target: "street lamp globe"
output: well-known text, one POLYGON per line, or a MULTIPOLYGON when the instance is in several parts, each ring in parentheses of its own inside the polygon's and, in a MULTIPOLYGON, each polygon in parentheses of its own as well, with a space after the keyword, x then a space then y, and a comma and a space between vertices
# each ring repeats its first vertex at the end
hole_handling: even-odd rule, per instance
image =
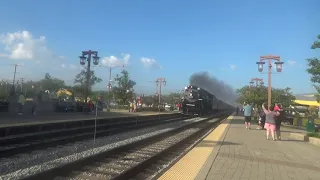
POLYGON ((82 55, 83 56, 79 56, 80 60, 80 64, 83 65, 85 65, 86 57, 82 55))
POLYGON ((98 65, 99 63, 100 56, 99 58, 96 54, 94 57, 93 55, 93 63, 94 65, 98 65))
POLYGON ((263 64, 265 64, 265 62, 262 62, 260 61, 255 63, 258 65, 258 71, 261 72, 263 71, 263 64))
POLYGON ((166 81, 164 79, 163 84, 166 85, 166 81))
POLYGON ((285 62, 275 62, 277 72, 281 72, 282 70, 282 64, 285 62))

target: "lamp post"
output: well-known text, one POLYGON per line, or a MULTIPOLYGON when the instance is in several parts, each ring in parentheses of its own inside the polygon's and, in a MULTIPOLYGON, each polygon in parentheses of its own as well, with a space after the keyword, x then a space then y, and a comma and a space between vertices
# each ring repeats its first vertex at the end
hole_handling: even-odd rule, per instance
POLYGON ((82 55, 80 57, 79 55, 81 65, 85 65, 87 60, 88 64, 87 62, 87 77, 85 91, 85 103, 87 103, 88 94, 89 90, 91 76, 91 72, 90 68, 91 64, 91 58, 93 58, 93 62, 94 65, 98 65, 99 64, 99 60, 98 53, 97 51, 93 51, 90 50, 86 51, 82 51, 82 55), (92 56, 93 54, 93 57, 92 56))
POLYGON ((251 81, 249 82, 251 86, 251 88, 254 84, 255 81, 256 85, 257 86, 258 86, 258 82, 260 82, 260 85, 263 85, 264 84, 263 79, 257 78, 251 78, 251 81))
POLYGON ((265 64, 264 60, 268 62, 268 108, 270 108, 271 104, 271 94, 272 88, 271 83, 272 65, 272 60, 276 61, 275 63, 277 72, 281 72, 282 70, 282 66, 284 62, 281 62, 280 60, 280 56, 277 56, 270 55, 266 56, 260 56, 260 61, 255 63, 258 65, 258 71, 261 72, 263 71, 263 64, 265 64))
POLYGON ((160 109, 161 100, 162 86, 163 84, 165 86, 166 85, 166 81, 165 78, 157 78, 155 82, 156 82, 156 84, 157 88, 159 84, 159 95, 158 93, 159 99, 159 107, 160 109))

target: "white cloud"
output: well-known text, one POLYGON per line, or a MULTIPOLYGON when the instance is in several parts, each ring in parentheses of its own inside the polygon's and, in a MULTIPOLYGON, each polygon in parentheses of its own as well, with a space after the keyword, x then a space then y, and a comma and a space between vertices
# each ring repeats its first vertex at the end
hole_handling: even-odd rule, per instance
POLYGON ((292 66, 296 65, 296 61, 290 60, 288 60, 288 64, 292 66))
POLYGON ((12 32, 4 33, 0 33, 0 60, 4 60, 6 62, 1 70, 0 69, 2 76, 6 76, 10 79, 13 75, 12 69, 10 64, 18 64, 23 65, 17 68, 17 76, 21 77, 30 78, 40 78, 41 74, 52 73, 56 70, 59 74, 61 71, 61 67, 64 68, 68 67, 65 57, 56 55, 47 47, 46 38, 45 36, 39 36, 37 37, 33 36, 31 32, 25 30, 23 31, 12 32))
POLYGON ((2 45, 3 43, 4 48, 3 52, 0 53, 2 57, 6 57, 10 59, 17 60, 26 60, 43 61, 48 60, 53 58, 60 59, 64 59, 64 57, 55 56, 47 47, 46 44, 46 38, 45 36, 41 36, 37 38, 34 38, 32 34, 28 31, 20 31, 16 32, 3 34, 0 34, 0 41, 2 45))
POLYGON ((62 68, 66 68, 68 66, 65 64, 61 64, 60 68, 61 67, 62 68))
POLYGON ((236 69, 236 65, 232 64, 229 64, 230 69, 232 70, 236 69))
POLYGON ((157 63, 155 59, 148 58, 146 57, 142 57, 140 60, 146 68, 153 68, 162 69, 162 66, 157 63))
POLYGON ((80 69, 81 68, 80 64, 79 66, 77 66, 73 64, 66 64, 64 63, 59 66, 64 69, 69 69, 73 70, 80 69))
POLYGON ((111 56, 102 58, 101 64, 104 66, 110 67, 121 66, 129 64, 129 62, 131 55, 129 54, 123 54, 125 53, 121 54, 122 56, 122 58, 121 58, 115 56, 111 56))

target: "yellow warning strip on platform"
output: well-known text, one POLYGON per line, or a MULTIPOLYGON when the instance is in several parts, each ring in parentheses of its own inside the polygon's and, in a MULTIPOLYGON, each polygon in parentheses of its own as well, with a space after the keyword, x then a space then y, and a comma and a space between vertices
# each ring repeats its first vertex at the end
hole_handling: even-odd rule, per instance
MULTIPOLYGON (((229 123, 225 123, 221 124, 199 143, 190 151, 175 164, 166 172, 158 179, 160 180, 194 180, 204 164, 213 150, 226 129, 228 127, 229 123)), ((231 120, 234 116, 230 116, 226 119, 231 120)))

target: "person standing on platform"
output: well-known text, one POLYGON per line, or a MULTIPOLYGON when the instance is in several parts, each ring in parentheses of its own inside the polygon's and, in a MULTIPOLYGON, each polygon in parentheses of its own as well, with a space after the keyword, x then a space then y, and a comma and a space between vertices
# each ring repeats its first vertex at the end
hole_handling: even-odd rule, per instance
POLYGON ((18 100, 19 110, 18 115, 23 115, 23 108, 26 100, 22 92, 21 92, 18 98, 18 100))
POLYGON ((259 124, 257 128, 258 129, 264 129, 265 122, 266 118, 266 114, 264 113, 262 109, 261 108, 261 112, 259 114, 259 124))
POLYGON ((284 117, 284 113, 282 105, 280 103, 280 108, 279 106, 277 110, 275 107, 276 110, 275 111, 280 113, 280 115, 276 117, 276 135, 278 140, 281 140, 281 133, 280 129, 281 127, 281 123, 284 117))
POLYGON ((268 111, 265 107, 265 103, 263 103, 262 106, 262 108, 264 112, 266 115, 265 130, 266 128, 266 138, 268 141, 270 132, 271 132, 272 139, 275 141, 276 140, 275 138, 276 122, 275 117, 280 115, 281 114, 277 111, 274 111, 274 107, 270 107, 268 111))
POLYGON ((132 112, 133 107, 133 103, 131 102, 130 101, 129 108, 129 112, 132 112))
POLYGON ((33 100, 33 104, 31 113, 34 115, 36 115, 37 107, 39 103, 40 99, 39 95, 35 95, 33 100))
POLYGON ((134 100, 133 105, 133 112, 136 112, 137 105, 136 100, 134 100))
POLYGON ((243 110, 244 108, 245 123, 245 125, 246 129, 250 129, 251 123, 252 110, 252 106, 248 103, 244 106, 243 110))

